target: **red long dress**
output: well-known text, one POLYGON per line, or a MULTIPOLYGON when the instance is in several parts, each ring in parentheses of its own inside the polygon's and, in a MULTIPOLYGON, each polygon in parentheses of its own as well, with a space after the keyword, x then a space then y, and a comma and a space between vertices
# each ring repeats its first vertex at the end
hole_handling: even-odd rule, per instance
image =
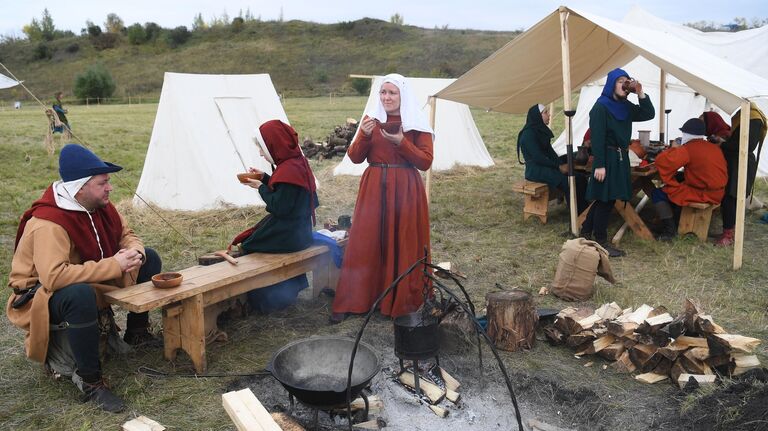
MULTIPOLYGON (((424 250, 430 248, 430 233, 428 207, 424 185, 419 170, 424 171, 430 167, 433 159, 432 134, 415 131, 404 132, 404 138, 398 147, 394 145, 382 136, 377 124, 368 138, 361 132, 347 151, 353 163, 361 163, 367 159, 368 163, 389 165, 391 167, 369 166, 362 176, 352 221, 352 226, 333 305, 333 313, 366 313, 378 297, 395 279, 416 261, 424 256, 424 250)), ((423 302, 423 292, 424 280, 421 268, 417 268, 383 299, 379 308, 383 315, 395 317, 415 311, 423 302)), ((388 116, 388 122, 400 121, 400 116, 388 116)))

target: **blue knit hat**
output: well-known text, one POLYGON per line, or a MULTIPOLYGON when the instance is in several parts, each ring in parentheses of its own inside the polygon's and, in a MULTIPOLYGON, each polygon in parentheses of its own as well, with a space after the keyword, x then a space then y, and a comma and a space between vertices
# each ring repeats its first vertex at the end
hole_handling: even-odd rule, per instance
POLYGON ((67 144, 62 148, 59 159, 59 172, 63 181, 67 182, 95 175, 115 172, 120 171, 122 167, 108 162, 104 162, 90 150, 77 144, 67 144))

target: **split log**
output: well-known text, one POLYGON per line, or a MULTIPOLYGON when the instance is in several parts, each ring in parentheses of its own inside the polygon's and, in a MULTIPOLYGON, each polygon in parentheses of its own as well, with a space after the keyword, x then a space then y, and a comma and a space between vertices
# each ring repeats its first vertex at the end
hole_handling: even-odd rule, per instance
POLYGON ((281 429, 283 431, 305 431, 305 428, 299 424, 296 420, 289 415, 285 413, 281 412, 272 412, 271 416, 281 429))
POLYGON ((657 332, 661 327, 666 325, 670 323, 674 320, 669 313, 664 313, 659 315, 645 319, 638 327, 635 332, 642 334, 653 334, 657 332))
POLYGON ((617 337, 626 337, 630 336, 639 325, 639 324, 632 322, 623 322, 616 320, 612 321, 609 321, 605 324, 607 331, 617 337))
POLYGON ((629 349, 629 357, 633 364, 643 373, 648 372, 654 369, 663 356, 657 353, 658 347, 652 345, 638 344, 629 349))
POLYGON ((663 334, 663 335, 672 339, 675 339, 680 336, 685 332, 685 320, 684 316, 679 316, 671 322, 659 329, 658 333, 663 334))
POLYGON ((635 376, 635 379, 640 381, 644 383, 648 383, 651 384, 668 379, 668 376, 664 374, 657 374, 650 372, 635 376))
POLYGON ((658 349, 658 353, 667 358, 673 361, 677 359, 678 356, 689 347, 682 345, 673 342, 665 346, 658 349))
POLYGON ((615 340, 615 336, 608 334, 595 340, 587 345, 587 348, 576 353, 577 356, 588 354, 593 354, 598 352, 611 345, 615 340))
POLYGON ((625 350, 619 357, 616 362, 610 365, 618 372, 625 373, 630 373, 635 371, 636 367, 630 359, 629 352, 625 350))
POLYGON ((694 322, 694 327, 697 332, 702 335, 721 334, 725 334, 726 332, 723 328, 718 325, 712 320, 711 316, 705 315, 698 315, 694 322))
POLYGON ((620 316, 617 320, 621 322, 630 322, 635 323, 639 325, 648 318, 650 313, 655 309, 649 305, 643 304, 637 309, 633 312, 620 316))
POLYGON ((442 368, 440 368, 440 373, 442 378, 445 383, 446 389, 454 391, 458 391, 461 385, 461 383, 452 376, 446 371, 442 368))
POLYGON ((455 391, 450 389, 446 389, 446 393, 445 398, 455 404, 459 401, 461 397, 459 393, 455 391))
POLYGON ((695 324, 696 318, 701 314, 700 307, 697 303, 690 299, 685 299, 683 306, 684 309, 682 314, 686 329, 687 333, 693 334, 697 333, 696 331, 695 324))
POLYGON ((678 358, 677 362, 680 363, 687 373, 694 374, 713 374, 711 368, 705 362, 689 356, 684 354, 678 358))
POLYGON ((247 388, 242 390, 229 392, 222 395, 222 402, 225 409, 236 426, 240 430, 251 430, 280 431, 280 428, 268 412, 257 399, 250 389, 247 388))
POLYGON ((593 310, 590 308, 578 308, 568 307, 568 308, 561 310, 557 315, 554 326, 567 335, 575 334, 585 329, 576 323, 579 321, 594 314, 593 310))
MULTIPOLYGON (((383 408, 383 400, 377 395, 373 395, 368 397, 369 405, 369 414, 375 414, 380 413, 383 408)), ((366 409, 364 400, 360 396, 350 403, 351 411, 354 412, 366 409)), ((347 409, 345 405, 343 408, 333 409, 332 412, 338 414, 347 414, 347 409)))
POLYGON ((166 428, 159 423, 145 416, 139 416, 127 422, 122 425, 122 431, 164 431, 166 428))
POLYGON ((710 356, 705 359, 706 364, 712 368, 716 368, 728 365, 732 362, 732 357, 738 355, 736 354, 733 355, 727 354, 723 355, 715 356, 710 356))
POLYGON ((757 345, 760 344, 761 340, 755 338, 732 334, 714 334, 707 336, 707 343, 712 355, 715 356, 732 351, 733 350, 743 353, 752 353, 757 345))
POLYGON ((669 375, 673 362, 667 358, 662 356, 658 362, 656 366, 651 372, 658 374, 669 375))
POLYGON ((708 347, 707 339, 703 338, 687 336, 683 335, 675 339, 674 343, 680 346, 691 347, 708 347))
POLYGON ((611 320, 616 318, 620 316, 623 312, 622 308, 615 302, 609 303, 604 304, 596 310, 594 314, 598 315, 601 319, 606 320, 611 320))
POLYGON ((623 342, 614 341, 613 343, 600 350, 598 353, 601 357, 611 361, 615 361, 624 353, 625 349, 623 342))
POLYGON ((378 419, 374 419, 361 423, 353 424, 353 429, 360 430, 377 430, 381 429, 381 427, 378 419))
POLYGON ((703 347, 695 347, 686 352, 686 356, 700 361, 704 361, 710 357, 710 352, 709 348, 703 347))
POLYGON ((448 416, 449 411, 445 409, 438 406, 433 405, 429 405, 429 408, 439 417, 444 418, 448 416))
POLYGON ((566 344, 570 347, 575 347, 580 346, 588 342, 591 342, 597 338, 596 334, 591 331, 584 331, 568 336, 566 340, 566 344))
POLYGON ((680 375, 688 373, 684 366, 682 364, 680 360, 679 359, 673 363, 669 373, 671 378, 673 382, 677 382, 680 375))
POLYGON ((558 329, 553 326, 547 326, 543 328, 544 334, 551 344, 556 345, 563 344, 566 339, 566 335, 564 334, 558 329))
POLYGON ((715 383, 716 377, 715 375, 702 375, 683 373, 676 379, 676 382, 680 388, 680 389, 684 389, 691 379, 697 382, 698 385, 706 385, 715 383))
MULTIPOLYGON (((445 391, 436 385, 420 377, 419 378, 419 386, 422 393, 429 399, 432 404, 436 404, 442 400, 445 395, 445 391)), ((415 389, 415 375, 410 372, 402 372, 398 378, 401 383, 411 388, 415 389)))
POLYGON ((733 355, 734 369, 733 367, 732 375, 738 375, 742 374, 747 371, 754 368, 760 367, 760 361, 756 355, 747 355, 738 353, 733 355))
POLYGON ((529 349, 533 347, 535 340, 535 329, 538 319, 538 315, 531 294, 518 289, 510 291, 494 292, 485 295, 488 302, 486 315, 488 319, 487 334, 494 342, 497 348, 509 351, 517 351, 521 349, 529 349))

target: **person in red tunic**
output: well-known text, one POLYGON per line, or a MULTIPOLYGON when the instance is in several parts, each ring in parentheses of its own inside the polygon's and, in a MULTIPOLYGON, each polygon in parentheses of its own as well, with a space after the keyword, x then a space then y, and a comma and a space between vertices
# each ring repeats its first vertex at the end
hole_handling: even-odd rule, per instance
MULTIPOLYGON (((379 104, 366 110, 357 135, 348 150, 349 157, 355 163, 368 162, 369 166, 362 175, 348 242, 332 309, 331 322, 338 323, 348 315, 366 313, 380 295, 395 279, 415 262, 430 253, 430 235, 428 205, 425 189, 420 172, 430 169, 433 158, 433 133, 404 77, 397 74, 384 76, 379 93, 379 104)), ((423 302, 423 289, 425 281, 421 271, 417 269, 404 279, 380 302, 380 310, 383 315, 394 317, 416 311, 423 302)))
POLYGON ((705 124, 701 119, 694 118, 686 121, 680 130, 683 132, 682 145, 671 148, 659 154, 655 160, 660 177, 665 184, 663 188, 654 190, 652 197, 658 215, 662 222, 663 226, 658 238, 662 240, 671 240, 676 234, 675 215, 679 213, 680 207, 693 203, 719 204, 725 193, 725 186, 728 180, 728 173, 725 159, 718 145, 707 140, 705 124), (679 168, 684 168, 683 181, 679 181, 678 172, 679 168))

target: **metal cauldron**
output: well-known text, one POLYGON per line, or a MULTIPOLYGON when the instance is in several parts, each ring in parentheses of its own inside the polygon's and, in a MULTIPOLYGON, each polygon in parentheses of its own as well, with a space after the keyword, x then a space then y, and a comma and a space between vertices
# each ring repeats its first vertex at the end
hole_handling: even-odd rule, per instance
MULTIPOLYGON (((273 356, 268 369, 289 393, 303 403, 310 406, 325 410, 346 404, 347 386, 347 378, 351 355, 355 340, 351 338, 339 337, 315 337, 292 342, 279 349, 273 356)), ((360 342, 355 358, 351 384, 352 399, 356 398, 381 369, 378 353, 368 344, 360 342)))
POLYGON ((401 359, 415 360, 425 359, 437 356, 439 349, 439 323, 436 317, 429 315, 425 316, 419 312, 415 312, 394 318, 395 352, 396 356, 401 359))

